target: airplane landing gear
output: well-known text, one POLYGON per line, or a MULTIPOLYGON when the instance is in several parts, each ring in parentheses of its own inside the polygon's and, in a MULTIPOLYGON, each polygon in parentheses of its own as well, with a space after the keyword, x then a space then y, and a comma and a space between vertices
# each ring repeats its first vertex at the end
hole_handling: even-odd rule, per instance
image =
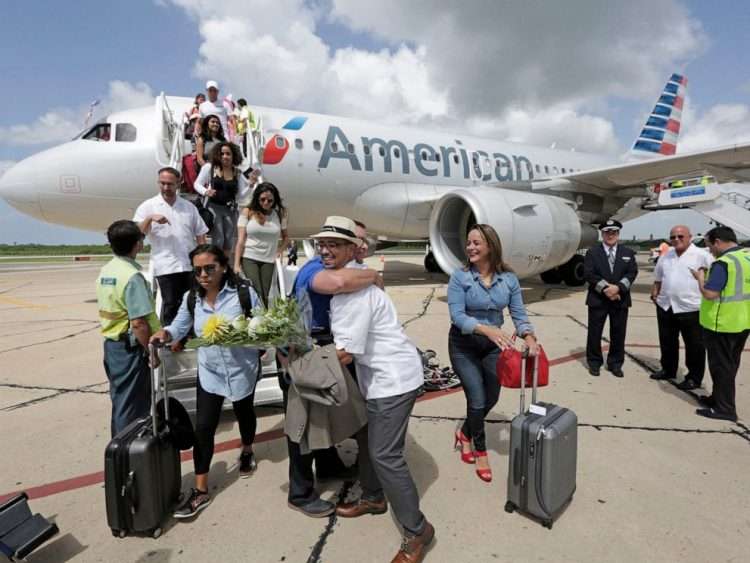
POLYGON ((540 277, 544 283, 553 284, 557 284, 563 281, 570 287, 578 287, 584 285, 585 281, 584 274, 584 257, 578 254, 576 254, 566 263, 554 269, 541 273, 540 277))
POLYGON ((424 266, 427 271, 431 273, 442 273, 442 270, 436 260, 432 251, 429 251, 425 256, 424 262, 424 266))

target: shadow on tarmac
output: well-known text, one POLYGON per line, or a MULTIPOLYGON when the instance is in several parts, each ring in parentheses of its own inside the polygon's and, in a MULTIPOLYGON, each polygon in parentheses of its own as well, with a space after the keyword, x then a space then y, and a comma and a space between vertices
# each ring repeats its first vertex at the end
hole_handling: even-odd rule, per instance
MULTIPOLYGON (((62 536, 48 543, 32 554, 31 558, 36 563, 63 563, 71 560, 87 550, 88 546, 82 545, 72 533, 67 533, 62 536)), ((155 561, 150 558, 149 561, 155 561)))

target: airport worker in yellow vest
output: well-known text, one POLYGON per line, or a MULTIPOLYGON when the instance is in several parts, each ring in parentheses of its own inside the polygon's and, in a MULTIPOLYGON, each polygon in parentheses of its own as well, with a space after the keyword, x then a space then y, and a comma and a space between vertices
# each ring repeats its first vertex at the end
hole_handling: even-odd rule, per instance
POLYGON ((151 385, 148 361, 148 344, 150 336, 160 328, 150 287, 141 272, 141 267, 135 260, 136 256, 143 248, 143 234, 135 222, 127 220, 118 220, 108 227, 107 236, 115 257, 101 269, 96 285, 101 332, 104 338, 104 368, 110 384, 110 394, 112 403, 111 432, 113 437, 133 421, 150 413, 151 385))
POLYGON ((693 270, 693 274, 698 282, 702 296, 699 318, 704 332, 704 340, 708 355, 708 365, 713 384, 712 395, 698 399, 707 407, 695 411, 698 415, 715 419, 737 421, 735 398, 735 380, 744 347, 750 333, 750 250, 739 246, 734 232, 730 227, 718 226, 704 234, 707 247, 717 260, 712 264, 707 281, 704 269, 693 270))

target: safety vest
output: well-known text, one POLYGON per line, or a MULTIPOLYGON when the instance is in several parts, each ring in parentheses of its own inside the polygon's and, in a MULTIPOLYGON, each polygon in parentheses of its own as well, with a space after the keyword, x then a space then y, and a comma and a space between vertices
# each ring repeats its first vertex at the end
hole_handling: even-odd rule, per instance
MULTIPOLYGON (((116 256, 101 269, 97 282, 97 297, 102 336, 112 340, 117 340, 130 328, 130 322, 125 300, 125 289, 130 279, 135 275, 141 275, 139 270, 135 264, 125 258, 116 256)), ((160 329, 160 324, 157 315, 153 311, 146 317, 152 333, 160 329)), ((152 296, 151 301, 153 307, 154 301, 152 296)))
POLYGON ((750 250, 742 249, 725 254, 717 259, 727 265, 728 275, 727 282, 718 299, 709 300, 704 297, 701 302, 700 313, 700 324, 705 328, 714 332, 729 333, 738 333, 750 328, 750 250))

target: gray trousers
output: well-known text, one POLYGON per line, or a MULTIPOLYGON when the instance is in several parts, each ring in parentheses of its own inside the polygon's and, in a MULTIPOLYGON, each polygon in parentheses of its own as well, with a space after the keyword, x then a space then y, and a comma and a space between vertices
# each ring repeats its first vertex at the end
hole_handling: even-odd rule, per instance
POLYGON ((209 201, 207 206, 214 216, 214 224, 210 233, 211 243, 225 250, 232 250, 235 244, 238 215, 236 209, 223 205, 213 203, 209 201))
POLYGON ((150 372, 147 354, 139 344, 132 345, 127 338, 122 340, 115 341, 104 338, 104 369, 110 384, 110 393, 112 406, 111 423, 111 432, 112 438, 125 428, 130 423, 149 414, 151 402, 151 387, 150 372))
MULTIPOLYGON (((370 463, 395 516, 408 534, 421 534, 425 525, 425 519, 419 507, 419 495, 405 459, 405 442, 409 418, 419 392, 415 390, 404 394, 380 399, 370 399, 366 401, 368 423, 367 428, 368 449, 370 454, 370 463)), ((363 496, 371 498, 379 496, 363 482, 363 496)))

